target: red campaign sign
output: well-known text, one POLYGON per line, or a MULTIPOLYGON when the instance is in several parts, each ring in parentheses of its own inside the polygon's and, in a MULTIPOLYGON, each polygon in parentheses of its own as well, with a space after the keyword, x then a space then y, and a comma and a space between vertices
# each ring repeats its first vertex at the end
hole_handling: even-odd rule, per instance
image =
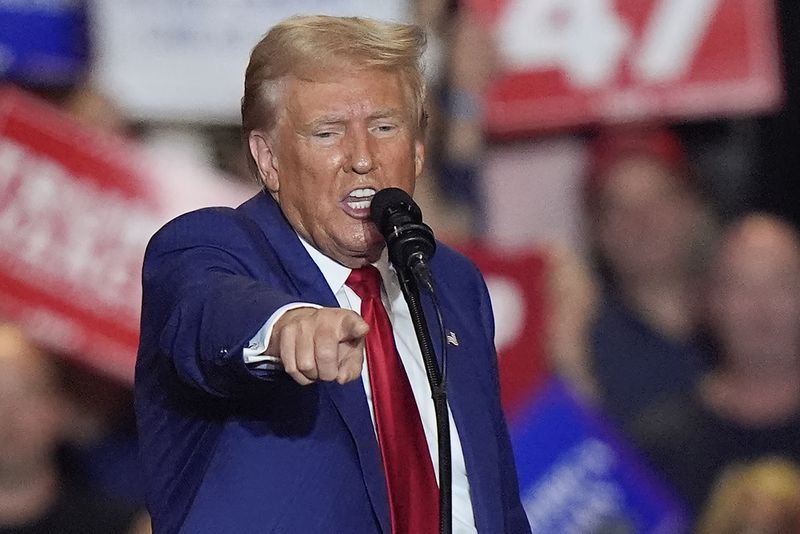
POLYGON ((506 135, 602 122, 616 122, 662 118, 695 118, 763 112, 777 108, 783 95, 779 61, 775 6, 773 0, 468 0, 467 4, 479 18, 493 27, 500 58, 500 73, 489 86, 486 102, 487 129, 493 134, 506 135))
POLYGON ((482 272, 490 293, 495 319, 495 341, 498 353, 502 400, 506 414, 512 419, 523 408, 527 406, 541 385, 547 373, 545 335, 546 298, 545 293, 546 259, 539 251, 531 250, 513 253, 485 247, 474 247, 459 249, 473 260, 482 272))
POLYGON ((127 382, 132 382, 138 338, 141 297, 141 272, 145 246, 152 235, 166 220, 192 209, 212 205, 237 205, 252 194, 251 189, 237 186, 201 166, 171 152, 167 157, 115 136, 86 129, 55 108, 17 90, 0 88, 0 320, 15 322, 40 344, 105 374, 127 382))
POLYGON ((0 318, 19 324, 33 339, 45 346, 125 381, 131 380, 138 338, 141 268, 144 245, 163 220, 135 164, 134 150, 128 143, 83 129, 54 109, 13 89, 0 90, 0 318))

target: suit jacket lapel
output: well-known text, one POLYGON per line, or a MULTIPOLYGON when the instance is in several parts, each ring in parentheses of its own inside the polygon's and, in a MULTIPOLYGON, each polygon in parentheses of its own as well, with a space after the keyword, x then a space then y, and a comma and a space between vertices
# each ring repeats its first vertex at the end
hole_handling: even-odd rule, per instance
MULTIPOLYGON (((440 371, 442 368, 442 333, 438 321, 436 310, 433 301, 424 289, 420 288, 421 298, 420 298, 426 323, 430 334, 431 341, 440 371)), ((446 317, 442 319, 446 321, 446 317)), ((446 322, 445 323, 446 330, 446 322)))
MULTIPOLYGON (((239 207, 256 222, 271 245, 301 298, 328 307, 340 307, 323 276, 304 248, 293 229, 288 223, 274 200, 263 191, 239 207)), ((390 518, 384 472, 362 381, 359 379, 343 386, 335 383, 322 383, 351 434, 355 443, 366 485, 374 510, 384 532, 390 532, 390 518)))
MULTIPOLYGON (((499 496, 500 484, 499 473, 496 467, 500 462, 496 448, 496 439, 491 407, 492 399, 481 394, 482 388, 477 378, 479 373, 487 373, 476 364, 476 355, 467 352, 476 350, 487 351, 487 347, 461 346, 447 345, 447 388, 448 402, 459 436, 467 472, 475 522, 478 532, 496 532, 503 520, 496 512, 502 508, 499 496)), ((441 369, 441 335, 432 300, 423 297, 423 308, 441 369)), ((466 332, 470 325, 457 324, 455 310, 445 294, 439 296, 445 331, 451 328, 456 332, 466 332)))

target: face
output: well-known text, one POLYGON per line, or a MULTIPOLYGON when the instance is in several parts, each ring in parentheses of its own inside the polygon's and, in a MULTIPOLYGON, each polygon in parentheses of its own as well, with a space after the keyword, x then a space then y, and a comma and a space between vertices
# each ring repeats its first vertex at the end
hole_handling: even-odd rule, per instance
POLYGON ((57 442, 61 435, 61 411, 50 371, 40 354, 15 332, 0 326, 0 429, 0 474, 4 479, 23 476, 42 467, 42 463, 52 455, 57 442))
POLYGON ((413 195, 414 185, 423 168, 424 149, 416 127, 415 114, 406 93, 401 75, 379 70, 357 70, 345 68, 346 74, 333 74, 321 80, 310 81, 289 77, 283 85, 282 108, 273 132, 253 132, 250 137, 250 148, 266 187, 277 201, 291 225, 307 241, 327 256, 348 267, 357 268, 377 260, 385 243, 369 216, 372 196, 379 190, 389 187, 397 187, 413 195))
POLYGON ((600 251, 621 279, 685 271, 694 240, 693 233, 700 219, 700 205, 681 183, 681 178, 672 175, 670 170, 655 160, 644 157, 626 158, 610 168, 600 195, 596 223, 595 236, 600 251))
POLYGON ((800 263, 800 251, 791 231, 768 221, 749 221, 722 245, 708 296, 712 307, 710 315, 715 333, 723 347, 729 362, 734 365, 748 367, 790 363, 796 360, 800 347, 800 263))

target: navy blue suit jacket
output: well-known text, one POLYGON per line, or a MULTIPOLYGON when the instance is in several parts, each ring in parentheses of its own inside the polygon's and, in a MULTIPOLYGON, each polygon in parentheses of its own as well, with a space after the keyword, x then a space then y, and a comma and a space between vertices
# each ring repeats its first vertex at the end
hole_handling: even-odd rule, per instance
MULTIPOLYGON (((343 385, 323 382, 301 387, 284 374, 270 375, 248 369, 243 362, 242 349, 279 306, 299 300, 336 308, 337 300, 275 202, 263 192, 236 209, 210 208, 186 214, 165 225, 150 241, 144 263, 141 341, 136 369, 135 400, 142 458, 148 487, 148 504, 156 533, 390 533, 390 520, 383 468, 361 379, 343 385)), ((499 398, 492 315, 488 295, 480 274, 467 259, 441 245, 431 263, 447 329, 457 333, 459 344, 448 350, 448 387, 450 407, 461 438, 477 529, 484 534, 530 532, 521 504, 511 448, 499 398)), ((438 328, 431 328, 435 346, 439 347, 438 328)))

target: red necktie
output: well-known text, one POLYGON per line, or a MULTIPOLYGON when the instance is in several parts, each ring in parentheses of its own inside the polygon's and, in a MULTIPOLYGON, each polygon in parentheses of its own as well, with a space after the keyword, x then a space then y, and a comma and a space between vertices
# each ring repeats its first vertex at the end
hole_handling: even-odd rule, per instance
POLYGON ((438 532, 439 518, 439 505, 438 488, 420 417, 410 384, 397 351, 389 318, 381 300, 381 275, 375 267, 369 265, 360 269, 353 270, 347 280, 347 284, 361 299, 361 315, 371 328, 365 338, 366 352, 377 434, 387 482, 393 534, 421 534, 438 532))

